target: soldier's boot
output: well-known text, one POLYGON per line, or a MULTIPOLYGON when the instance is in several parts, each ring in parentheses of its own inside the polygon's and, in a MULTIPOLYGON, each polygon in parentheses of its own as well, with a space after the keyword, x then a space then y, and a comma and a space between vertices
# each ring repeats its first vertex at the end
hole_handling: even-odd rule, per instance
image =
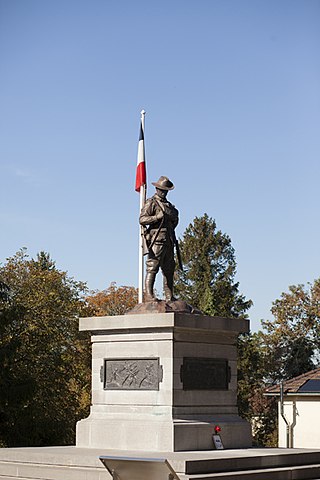
POLYGON ((154 294, 154 286, 156 275, 155 273, 151 272, 150 274, 150 272, 146 274, 145 287, 145 301, 148 302, 155 301, 156 299, 155 295, 154 294))
POLYGON ((167 277, 163 276, 163 285, 165 297, 166 302, 167 301, 175 301, 176 299, 173 294, 173 277, 169 279, 167 277))

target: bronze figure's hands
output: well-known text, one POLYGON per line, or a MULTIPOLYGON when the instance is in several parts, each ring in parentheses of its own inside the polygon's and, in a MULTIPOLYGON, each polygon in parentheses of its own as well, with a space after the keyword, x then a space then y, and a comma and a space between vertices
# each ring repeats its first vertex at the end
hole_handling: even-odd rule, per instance
POLYGON ((157 211, 156 218, 158 220, 162 220, 162 219, 164 216, 164 212, 161 210, 160 209, 158 213, 157 211))

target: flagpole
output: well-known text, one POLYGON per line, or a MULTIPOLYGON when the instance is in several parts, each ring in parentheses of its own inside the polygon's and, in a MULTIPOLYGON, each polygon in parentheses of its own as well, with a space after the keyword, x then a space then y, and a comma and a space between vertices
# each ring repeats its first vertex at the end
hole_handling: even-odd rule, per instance
MULTIPOLYGON (((143 304, 143 296, 144 274, 144 266, 143 243, 143 234, 142 227, 143 226, 139 225, 139 268, 138 291, 138 302, 143 304)), ((140 209, 139 213, 140 213, 145 203, 146 199, 146 183, 140 187, 140 209)), ((141 112, 141 126, 143 134, 143 139, 144 137, 145 115, 146 112, 143 109, 141 112)), ((143 147, 144 149, 144 144, 143 147)))

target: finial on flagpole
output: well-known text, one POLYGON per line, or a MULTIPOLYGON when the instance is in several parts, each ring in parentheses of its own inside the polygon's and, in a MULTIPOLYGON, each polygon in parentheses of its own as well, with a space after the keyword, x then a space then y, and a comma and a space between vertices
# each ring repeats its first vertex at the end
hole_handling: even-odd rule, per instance
POLYGON ((144 136, 145 122, 145 116, 146 112, 143 108, 140 113, 141 113, 141 128, 144 136))

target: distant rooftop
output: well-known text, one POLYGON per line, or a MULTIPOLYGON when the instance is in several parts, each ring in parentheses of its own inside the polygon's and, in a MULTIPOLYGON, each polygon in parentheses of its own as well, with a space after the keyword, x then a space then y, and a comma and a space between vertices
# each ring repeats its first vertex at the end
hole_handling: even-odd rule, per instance
MULTIPOLYGON (((317 369, 312 370, 287 381, 283 382, 284 394, 309 394, 320 395, 320 368, 315 368, 317 369)), ((271 396, 272 395, 280 395, 280 384, 271 387, 265 388, 265 395, 271 396)))

